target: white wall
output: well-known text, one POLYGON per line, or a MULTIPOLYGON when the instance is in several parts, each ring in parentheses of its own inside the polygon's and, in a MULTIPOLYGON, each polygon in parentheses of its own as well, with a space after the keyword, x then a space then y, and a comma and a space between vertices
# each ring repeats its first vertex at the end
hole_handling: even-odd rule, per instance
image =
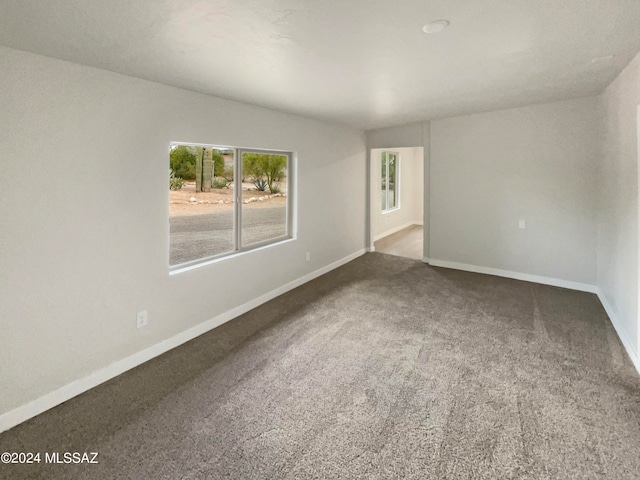
POLYGON ((596 285, 596 170, 600 147, 601 113, 598 98, 582 99, 440 120, 431 121, 431 164, 430 255, 432 259, 515 272, 590 285, 596 285), (518 229, 519 219, 526 220, 526 230, 518 229))
POLYGON ((367 144, 368 148, 389 148, 401 146, 402 147, 418 147, 423 146, 423 123, 413 123, 413 124, 369 130, 366 133, 367 144))
POLYGON ((637 356, 639 347, 638 334, 638 138, 638 106, 640 102, 640 53, 607 89, 601 97, 605 110, 605 135, 603 153, 599 169, 598 248, 598 285, 605 303, 621 335, 637 356))
POLYGON ((381 207, 381 155, 384 149, 373 149, 370 154, 372 165, 372 204, 373 208, 371 213, 372 233, 374 241, 411 224, 422 224, 423 220, 423 150, 420 146, 415 148, 392 148, 387 150, 399 153, 400 163, 400 185, 399 190, 400 208, 383 214, 381 207))
POLYGON ((0 47, 0 152, 2 168, 0 179, 0 332, 0 415, 65 385, 301 277, 365 248, 366 157, 364 133, 342 125, 323 123, 0 47), (168 148, 171 141, 195 142, 290 150, 298 153, 298 239, 177 275, 168 275, 168 148), (149 325, 142 330, 135 327, 136 311, 149 311, 149 325), (311 251, 311 262, 305 263, 305 251, 311 251))

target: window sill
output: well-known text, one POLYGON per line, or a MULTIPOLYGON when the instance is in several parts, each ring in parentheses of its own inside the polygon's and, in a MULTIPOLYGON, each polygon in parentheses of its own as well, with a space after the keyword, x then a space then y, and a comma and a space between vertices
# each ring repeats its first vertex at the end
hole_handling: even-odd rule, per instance
POLYGON ((236 252, 231 253, 227 253, 195 260, 169 267, 169 275, 171 276, 193 270, 205 266, 214 264, 248 254, 276 246, 285 244, 296 240, 296 238, 287 236, 279 239, 270 240, 265 244, 257 244, 236 252))
POLYGON ((386 210, 382 211, 381 214, 384 215, 395 212, 400 210, 400 208, 399 206, 392 209, 388 210, 386 210))

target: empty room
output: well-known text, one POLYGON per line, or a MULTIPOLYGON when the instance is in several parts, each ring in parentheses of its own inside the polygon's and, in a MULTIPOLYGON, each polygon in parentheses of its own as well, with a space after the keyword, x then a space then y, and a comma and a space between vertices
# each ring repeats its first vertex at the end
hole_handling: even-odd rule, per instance
POLYGON ((0 479, 587 479, 640 479, 640 348, 639 285, 640 3, 636 0, 449 0, 349 1, 165 0, 159 1, 1 0, 0 9, 0 479))

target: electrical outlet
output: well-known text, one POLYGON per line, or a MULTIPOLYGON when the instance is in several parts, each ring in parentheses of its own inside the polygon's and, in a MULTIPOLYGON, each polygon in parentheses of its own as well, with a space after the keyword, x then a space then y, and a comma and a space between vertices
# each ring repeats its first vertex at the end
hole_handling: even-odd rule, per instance
POLYGON ((520 219, 522 220, 519 220, 519 228, 522 229, 526 229, 526 223, 524 219, 520 219))
POLYGON ((145 309, 145 311, 142 311, 138 312, 137 317, 137 327, 140 328, 145 327, 148 323, 148 313, 145 309))
POLYGON ((310 252, 306 252, 306 253, 305 257, 307 262, 309 262, 311 258, 310 252))

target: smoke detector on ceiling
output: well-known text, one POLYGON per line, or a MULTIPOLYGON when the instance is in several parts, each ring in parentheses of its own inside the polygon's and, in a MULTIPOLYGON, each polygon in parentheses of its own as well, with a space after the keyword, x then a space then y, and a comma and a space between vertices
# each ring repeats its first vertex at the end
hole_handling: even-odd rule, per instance
POLYGON ((429 34, 439 33, 449 26, 450 22, 447 20, 438 20, 425 24, 422 29, 424 33, 429 34))

